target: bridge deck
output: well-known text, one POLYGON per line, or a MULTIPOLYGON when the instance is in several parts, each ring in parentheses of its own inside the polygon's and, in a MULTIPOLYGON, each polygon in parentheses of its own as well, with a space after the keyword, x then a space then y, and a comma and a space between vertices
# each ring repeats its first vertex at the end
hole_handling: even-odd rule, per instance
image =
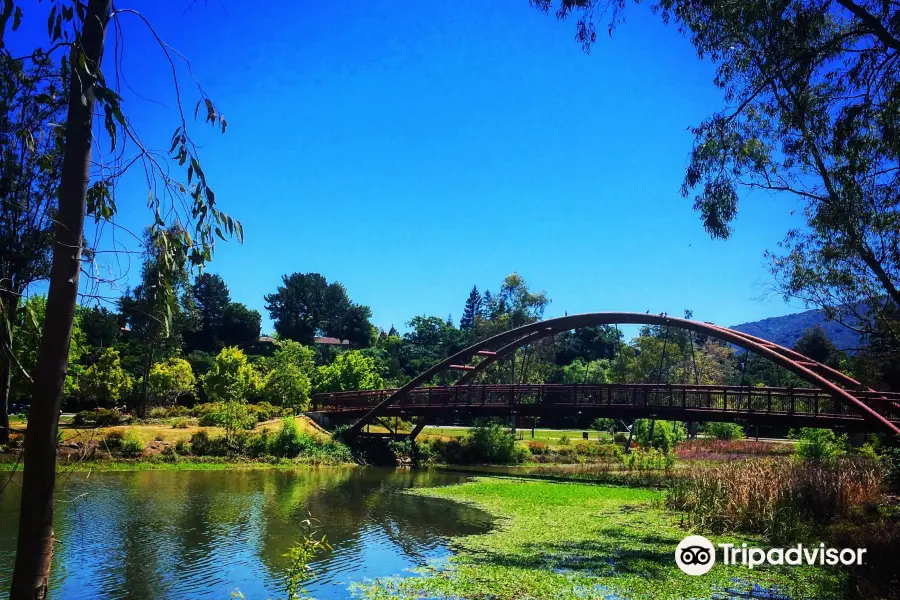
MULTIPOLYGON (((470 385, 454 387, 423 387, 414 389, 405 397, 385 409, 384 415, 435 416, 466 413, 476 416, 500 416, 514 414, 529 416, 576 414, 629 418, 651 417, 686 421, 720 421, 735 420, 792 426, 842 426, 868 430, 868 424, 841 400, 835 400, 828 392, 811 388, 762 388, 729 386, 636 384, 570 385, 541 385, 470 385)), ((360 417, 381 401, 389 397, 395 390, 386 389, 317 394, 312 398, 311 410, 335 413, 348 417, 360 417)), ((900 393, 850 392, 857 398, 895 423, 900 423, 900 393)))

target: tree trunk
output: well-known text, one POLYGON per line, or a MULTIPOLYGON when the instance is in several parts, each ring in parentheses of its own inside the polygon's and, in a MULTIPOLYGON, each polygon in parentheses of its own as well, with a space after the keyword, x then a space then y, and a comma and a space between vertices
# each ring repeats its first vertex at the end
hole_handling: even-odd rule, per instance
POLYGON ((151 336, 145 357, 142 376, 142 388, 137 409, 138 417, 142 419, 146 418, 147 411, 149 403, 149 376, 153 359, 153 355, 155 348, 155 335, 151 333, 151 336))
POLYGON ((13 329, 18 309, 18 295, 14 293, 7 293, 3 299, 3 304, 6 308, 6 319, 0 319, 0 335, 10 346, 4 350, 0 348, 0 444, 6 444, 9 440, 9 399, 11 382, 12 348, 13 329), (10 329, 6 332, 8 322, 10 329))
POLYGON ((19 528, 15 563, 9 600, 38 600, 46 597, 54 542, 52 523, 58 425, 61 396, 68 366, 68 355, 76 308, 82 249, 86 194, 90 173, 94 100, 94 82, 99 69, 112 0, 89 0, 80 42, 86 61, 78 61, 74 45, 69 60, 71 73, 65 143, 55 236, 45 319, 34 380, 33 392, 24 444, 24 461, 19 528))

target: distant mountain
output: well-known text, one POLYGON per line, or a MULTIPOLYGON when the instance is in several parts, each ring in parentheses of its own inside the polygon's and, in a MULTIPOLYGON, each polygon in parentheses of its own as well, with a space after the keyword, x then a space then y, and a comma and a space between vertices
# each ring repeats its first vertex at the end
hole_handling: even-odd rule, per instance
POLYGON ((807 328, 820 325, 828 336, 838 349, 854 349, 860 347, 860 338, 859 334, 839 323, 826 320, 821 310, 809 310, 803 312, 736 325, 731 328, 744 333, 763 338, 791 349, 807 328))

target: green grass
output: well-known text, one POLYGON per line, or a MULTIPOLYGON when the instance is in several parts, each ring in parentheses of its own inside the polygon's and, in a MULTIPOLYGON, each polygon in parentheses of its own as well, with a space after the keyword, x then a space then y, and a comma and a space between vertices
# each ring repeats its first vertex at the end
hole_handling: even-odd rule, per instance
MULTIPOLYGON (((535 437, 531 437, 531 429, 517 429, 517 437, 521 434, 523 443, 531 441, 544 443, 552 447, 560 446, 560 438, 567 437, 572 444, 582 439, 583 431, 588 431, 590 440, 594 441, 602 439, 609 439, 608 433, 591 430, 569 430, 535 429, 535 437)), ((420 436, 450 437, 455 438, 467 435, 470 428, 426 426, 420 436)))
MULTIPOLYGON (((396 577, 359 585, 356 590, 363 598, 454 598, 512 600, 608 598, 613 593, 623 598, 709 598, 716 590, 735 587, 732 577, 768 588, 775 585, 792 597, 843 598, 844 573, 825 567, 774 567, 753 569, 717 564, 709 574, 697 578, 683 574, 674 563, 674 548, 687 533, 678 527, 676 518, 659 507, 663 492, 630 488, 481 477, 470 483, 414 492, 475 504, 499 518, 496 529, 486 534, 452 539, 456 554, 447 565, 422 569, 423 577, 396 577)), ((756 542, 751 538, 709 537, 714 542, 756 542)))

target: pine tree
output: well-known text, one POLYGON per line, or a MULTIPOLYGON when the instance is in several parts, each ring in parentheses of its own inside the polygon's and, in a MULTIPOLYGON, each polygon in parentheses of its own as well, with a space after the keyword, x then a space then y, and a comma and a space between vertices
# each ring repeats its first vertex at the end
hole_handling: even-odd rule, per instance
POLYGON ((489 290, 485 290, 482 296, 480 310, 480 315, 483 320, 490 320, 494 306, 494 298, 489 290))
POLYGON ((466 301, 464 311, 460 323, 460 330, 469 330, 474 326, 475 318, 481 316, 482 304, 482 297, 474 285, 466 301))

